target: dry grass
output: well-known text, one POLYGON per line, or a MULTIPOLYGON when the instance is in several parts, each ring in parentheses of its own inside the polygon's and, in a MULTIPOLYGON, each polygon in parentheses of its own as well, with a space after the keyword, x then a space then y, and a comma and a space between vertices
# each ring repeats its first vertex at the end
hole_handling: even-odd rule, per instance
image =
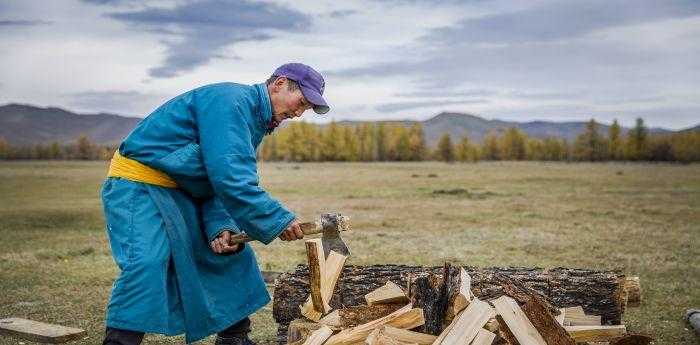
MULTIPOLYGON (((352 264, 393 263, 436 265, 445 261, 480 266, 563 266, 616 269, 641 277, 645 297, 642 307, 629 310, 624 319, 630 330, 655 334, 658 344, 697 344, 697 339, 680 319, 685 309, 700 306, 700 265, 696 262, 700 252, 700 165, 519 163, 508 162, 468 164, 414 163, 356 163, 297 164, 265 163, 260 166, 263 185, 306 220, 326 211, 337 211, 352 217, 354 230, 345 236, 353 251, 352 264)), ((102 340, 104 309, 116 271, 108 249, 98 195, 106 164, 93 162, 1 162, 0 173, 0 317, 16 316, 86 328, 90 337, 79 343, 94 344, 102 340)), ((266 270, 287 270, 304 261, 304 246, 297 243, 274 243, 268 246, 256 245, 261 267, 266 270)), ((272 341, 275 330, 270 305, 254 316, 254 338, 260 342, 272 341)), ((148 337, 147 344, 183 343, 182 338, 148 337)), ((16 340, 0 337, 0 344, 17 344, 16 340)))

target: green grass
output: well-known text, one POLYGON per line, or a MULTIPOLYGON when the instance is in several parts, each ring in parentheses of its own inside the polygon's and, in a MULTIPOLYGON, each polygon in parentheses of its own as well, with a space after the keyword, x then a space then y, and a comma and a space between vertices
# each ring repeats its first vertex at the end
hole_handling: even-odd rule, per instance
MULTIPOLYGON (((325 163, 303 164, 263 163, 260 167, 263 186, 304 219, 312 219, 323 212, 337 211, 352 217, 353 232, 344 235, 354 254, 349 264, 392 263, 438 265, 448 260, 456 264, 484 266, 563 266, 618 270, 641 277, 644 296, 642 307, 629 309, 624 318, 629 330, 654 334, 658 344, 697 344, 698 340, 681 319, 685 309, 700 305, 700 165, 630 164, 590 164, 496 162, 472 164, 412 163, 325 163)), ((116 271, 106 239, 98 190, 106 170, 106 162, 0 162, 0 317, 15 316, 85 328, 89 338, 77 343, 94 344, 101 342, 105 307, 116 271)), ((255 245, 261 267, 266 270, 287 271, 305 260, 303 244, 276 242, 268 246, 255 245)), ((263 343, 274 341, 275 326, 269 305, 254 316, 254 339, 263 343)), ((147 344, 183 343, 181 337, 170 338, 148 335, 147 344)), ((17 340, 0 337, 0 344, 17 344, 17 340)))

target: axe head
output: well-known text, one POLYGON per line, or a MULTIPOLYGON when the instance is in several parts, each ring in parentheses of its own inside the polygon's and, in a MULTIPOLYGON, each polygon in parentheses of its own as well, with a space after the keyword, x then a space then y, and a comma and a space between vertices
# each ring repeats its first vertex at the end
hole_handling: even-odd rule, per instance
POLYGON ((350 256, 351 252, 341 237, 339 232, 350 230, 349 217, 336 213, 326 213, 321 216, 320 220, 320 224, 322 228, 322 244, 325 256, 327 258, 331 250, 339 253, 345 256, 350 256))

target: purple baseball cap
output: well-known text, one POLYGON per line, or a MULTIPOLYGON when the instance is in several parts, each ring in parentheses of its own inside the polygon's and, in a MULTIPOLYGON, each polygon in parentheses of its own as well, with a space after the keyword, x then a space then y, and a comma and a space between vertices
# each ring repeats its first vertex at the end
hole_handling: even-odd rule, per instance
POLYGON ((288 63, 279 67, 274 71, 273 76, 281 77, 285 77, 298 83, 302 93, 308 102, 312 104, 314 112, 318 114, 324 114, 328 112, 330 108, 322 96, 325 86, 325 82, 320 73, 319 73, 309 66, 301 63, 288 63))

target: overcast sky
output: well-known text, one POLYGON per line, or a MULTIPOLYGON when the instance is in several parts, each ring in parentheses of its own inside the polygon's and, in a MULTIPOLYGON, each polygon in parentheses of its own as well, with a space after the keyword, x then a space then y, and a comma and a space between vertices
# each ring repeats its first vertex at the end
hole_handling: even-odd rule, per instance
MULTIPOLYGON (((426 119, 442 111, 466 112, 488 118, 522 121, 541 120, 567 121, 594 118, 604 123, 617 119, 630 127, 636 117, 643 117, 649 125, 678 129, 700 123, 700 1, 621 0, 579 1, 440 1, 434 0, 386 1, 233 1, 219 0, 163 1, 111 0, 0 0, 0 103, 20 102, 42 106, 58 106, 81 112, 108 112, 143 117, 168 98, 200 85, 228 80, 248 84, 263 82, 279 64, 294 61, 308 63, 326 77, 326 97, 332 108, 327 119, 426 119)), ((305 118, 316 122, 319 117, 308 113, 305 118)))

